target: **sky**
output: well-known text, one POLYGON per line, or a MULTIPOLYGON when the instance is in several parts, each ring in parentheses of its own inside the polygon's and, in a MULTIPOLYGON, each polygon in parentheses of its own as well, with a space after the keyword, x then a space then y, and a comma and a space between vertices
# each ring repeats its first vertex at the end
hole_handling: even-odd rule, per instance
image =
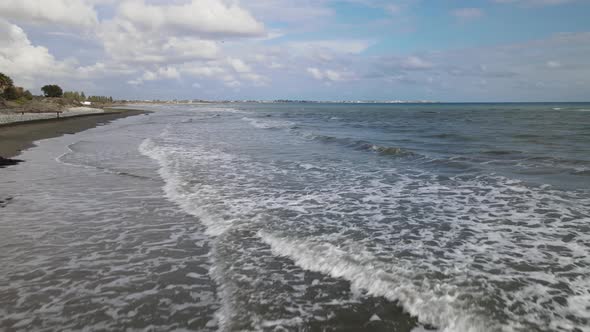
POLYGON ((12 77, 16 84, 40 95, 40 87, 46 84, 58 84, 66 91, 83 91, 88 95, 106 95, 121 99, 197 99, 220 100, 258 99, 357 100, 420 100, 469 102, 520 101, 590 101, 590 0, 230 0, 0 0, 0 71, 12 77))

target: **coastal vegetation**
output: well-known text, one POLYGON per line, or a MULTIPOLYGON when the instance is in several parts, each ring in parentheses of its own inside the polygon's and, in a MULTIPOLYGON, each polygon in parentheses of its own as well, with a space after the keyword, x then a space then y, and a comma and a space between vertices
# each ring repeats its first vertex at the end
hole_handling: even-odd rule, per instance
POLYGON ((113 99, 112 97, 100 96, 90 96, 89 98, 88 96, 88 101, 95 103, 113 103, 113 99))
POLYGON ((71 91, 67 91, 63 93, 63 98, 65 98, 71 100, 80 101, 86 101, 86 97, 84 93, 84 92, 71 91))
POLYGON ((58 98, 63 96, 63 92, 62 88, 57 85, 46 85, 41 88, 46 98, 47 97, 49 97, 58 98))
POLYGON ((96 107, 108 106, 114 102, 112 97, 102 96, 93 96, 87 97, 83 91, 64 91, 58 84, 52 84, 44 85, 41 89, 42 95, 36 96, 28 90, 15 85, 13 79, 4 73, 0 73, 0 110, 4 110, 8 112, 58 112, 64 108, 87 105, 92 105, 96 107))
POLYGON ((0 92, 2 92, 7 88, 13 86, 13 80, 8 76, 2 73, 0 73, 0 92))
POLYGON ((1 97, 7 100, 11 101, 15 101, 18 103, 22 103, 33 99, 33 96, 31 92, 21 87, 15 86, 13 80, 8 76, 0 72, 0 93, 1 97))

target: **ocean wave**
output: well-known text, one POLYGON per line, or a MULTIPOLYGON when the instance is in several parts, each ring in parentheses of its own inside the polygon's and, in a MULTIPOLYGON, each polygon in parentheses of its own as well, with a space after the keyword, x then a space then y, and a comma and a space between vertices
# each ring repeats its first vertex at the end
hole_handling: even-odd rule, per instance
POLYGON ((493 331, 499 328, 484 316, 471 312, 459 289, 451 285, 439 284, 434 289, 426 279, 421 284, 416 282, 412 276, 412 272, 401 267, 385 263, 374 256, 369 252, 357 251, 352 252, 325 242, 314 243, 308 240, 299 240, 283 237, 261 230, 258 234, 263 241, 271 246, 273 253, 278 256, 284 256, 294 260, 298 265, 308 270, 327 274, 336 278, 343 278, 351 282, 351 287, 358 292, 366 292, 370 295, 378 297, 384 297, 391 301, 400 303, 407 312, 415 317, 419 317, 421 322, 439 327, 444 331, 452 332, 457 331, 472 332, 493 331))
MULTIPOLYGON (((166 183, 163 188, 167 198, 178 205, 186 212, 199 218, 207 227, 207 233, 212 236, 218 236, 222 234, 231 227, 231 220, 227 220, 210 213, 204 208, 205 204, 199 204, 203 194, 191 186, 187 186, 182 173, 182 169, 178 168, 178 164, 181 160, 190 163, 191 158, 199 157, 199 154, 192 154, 188 151, 183 150, 181 147, 169 145, 165 146, 160 146, 152 139, 148 138, 143 141, 138 150, 143 154, 155 160, 160 164, 159 173, 166 183)), ((220 152, 215 156, 210 157, 226 160, 233 158, 226 154, 220 152)), ((202 188, 204 192, 208 188, 202 188)))
POLYGON ((326 135, 318 135, 308 132, 301 135, 306 138, 312 140, 319 141, 323 143, 336 144, 352 148, 359 151, 364 151, 377 153, 378 155, 394 157, 401 157, 418 156, 415 152, 399 147, 393 146, 384 146, 372 143, 362 140, 356 140, 348 138, 342 138, 326 135))
POLYGON ((367 151, 377 153, 378 155, 395 157, 414 156, 417 154, 404 148, 393 146, 384 146, 370 143, 366 141, 347 138, 342 138, 328 135, 314 134, 313 132, 301 130, 300 125, 290 121, 273 120, 247 117, 243 117, 242 119, 258 129, 285 129, 297 135, 306 139, 318 141, 324 143, 334 143, 353 148, 360 151, 367 151))
MULTIPOLYGON (((585 318, 582 289, 590 280, 582 276, 584 269, 571 264, 572 260, 586 260, 587 249, 581 244, 589 237, 582 233, 585 209, 568 206, 567 201, 580 201, 579 197, 562 197, 563 193, 546 188, 530 188, 517 181, 501 177, 480 176, 474 179, 449 178, 442 183, 434 179, 405 178, 389 196, 369 196, 362 202, 379 204, 384 215, 395 214, 390 217, 382 216, 387 223, 369 222, 376 216, 365 215, 367 225, 348 228, 346 222, 338 221, 343 228, 326 235, 298 235, 305 229, 299 226, 299 232, 262 230, 258 233, 262 240, 269 244, 276 255, 288 257, 304 268, 350 281, 354 288, 398 302, 422 323, 433 325, 444 331, 527 331, 551 324, 550 331, 572 324, 572 319, 582 325, 585 318), (485 308, 493 302, 509 310, 503 311, 504 318, 489 315, 485 308), (421 208, 427 215, 401 212, 421 208), (574 285, 572 289, 560 287, 565 284, 574 285), (434 209, 427 213, 429 206, 434 209)), ((382 192, 388 187, 383 184, 369 191, 382 192)), ((362 211, 370 211, 369 206, 357 207, 362 211)))
MULTIPOLYGON (((267 255, 267 251, 278 257, 287 257, 303 269, 349 281, 356 292, 397 302, 421 322, 449 331, 526 331, 543 329, 558 330, 568 326, 573 330, 585 324, 584 287, 589 281, 583 268, 588 264, 587 232, 588 200, 586 196, 543 188, 531 187, 512 179, 487 175, 476 177, 463 172, 461 177, 440 177, 414 164, 409 169, 363 168, 358 164, 311 158, 294 162, 257 161, 246 157, 230 144, 219 146, 218 139, 196 140, 193 133, 168 132, 165 136, 144 141, 140 150, 160 163, 166 196, 207 225, 208 233, 225 246, 223 265, 216 270, 228 288, 224 297, 239 296, 247 304, 250 298, 269 302, 276 297, 272 290, 259 287, 263 278, 270 286, 281 269, 267 267, 277 262, 267 255), (256 242, 268 244, 270 250, 256 242)), ((311 139, 375 153, 381 146, 364 141, 305 133, 311 139)), ((280 300, 299 301, 306 295, 299 280, 295 284, 285 278, 280 300)), ((277 323, 305 325, 311 315, 300 321, 286 315, 260 320, 270 325, 277 323)), ((253 312, 234 317, 257 320, 262 316, 253 312)), ((295 270, 289 260, 281 260, 281 264, 295 270)), ((403 151, 393 147, 390 153, 404 155, 403 151)), ((235 303, 229 312, 244 309, 235 303)), ((447 160, 469 163, 469 159, 447 160)), ((307 312, 299 305, 297 313, 307 312)))
POLYGON ((359 149, 362 150, 372 151, 385 156, 412 156, 416 153, 397 147, 387 146, 381 146, 369 143, 359 142, 359 149))
POLYGON ((554 156, 530 156, 522 161, 528 162, 532 164, 546 165, 551 166, 574 167, 587 166, 590 162, 589 160, 580 159, 576 159, 566 158, 554 156))
POLYGON ((253 126, 260 129, 288 129, 293 128, 297 125, 293 122, 289 121, 273 120, 263 119, 259 119, 247 117, 244 117, 241 119, 249 123, 253 126))
POLYGON ((572 173, 572 174, 580 176, 590 176, 590 169, 575 169, 572 173))

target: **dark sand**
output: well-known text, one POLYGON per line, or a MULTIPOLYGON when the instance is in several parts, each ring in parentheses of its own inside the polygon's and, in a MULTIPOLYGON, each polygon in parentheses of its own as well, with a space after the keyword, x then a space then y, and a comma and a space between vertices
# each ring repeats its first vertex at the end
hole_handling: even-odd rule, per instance
POLYGON ((110 110, 104 113, 84 115, 66 118, 56 119, 39 120, 8 124, 0 126, 0 157, 11 158, 19 155, 21 151, 34 146, 34 141, 60 136, 66 134, 71 134, 89 129, 109 122, 121 118, 149 113, 148 111, 136 110, 110 110))

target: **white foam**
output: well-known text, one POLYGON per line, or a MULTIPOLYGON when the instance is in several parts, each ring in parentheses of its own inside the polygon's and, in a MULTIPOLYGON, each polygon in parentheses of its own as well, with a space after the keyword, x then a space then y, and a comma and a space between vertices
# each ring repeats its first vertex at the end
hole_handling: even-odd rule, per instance
POLYGON ((253 126, 260 129, 285 129, 292 128, 296 123, 289 121, 273 120, 263 119, 258 118, 258 119, 248 117, 244 117, 241 119, 249 123, 253 126))
POLYGON ((263 241, 270 245, 276 255, 288 257, 296 261, 298 265, 306 269, 327 274, 337 278, 343 278, 351 282, 351 287, 366 291, 371 295, 384 297, 392 301, 397 301, 411 314, 419 318, 421 322, 443 327, 443 331, 467 331, 477 332, 493 330, 491 322, 486 322, 486 318, 470 313, 468 308, 460 308, 464 305, 459 298, 457 288, 439 283, 435 289, 430 289, 415 285, 413 280, 407 274, 412 272, 396 266, 386 266, 368 252, 350 252, 327 243, 316 243, 309 241, 281 238, 260 230, 259 235, 263 241))
MULTIPOLYGON (((177 132, 171 126, 162 137, 144 141, 139 149, 159 163, 167 197, 205 224, 209 235, 219 238, 237 227, 258 230, 260 239, 271 246, 273 254, 288 257, 302 268, 349 280, 356 291, 397 301, 422 322, 440 327, 444 331, 462 331, 521 330, 527 327, 552 326, 556 329, 569 325, 583 329, 568 317, 584 318, 585 285, 589 277, 582 277, 576 296, 553 286, 572 283, 568 274, 556 272, 577 262, 588 263, 589 251, 585 244, 589 235, 579 231, 588 221, 588 197, 574 192, 560 192, 549 187, 534 188, 511 179, 488 175, 471 178, 448 178, 442 181, 434 174, 415 169, 365 169, 353 163, 318 161, 276 165, 272 160, 260 162, 243 157, 236 144, 203 126, 197 140, 192 132, 177 132), (501 315, 503 320, 494 320, 485 307, 474 300, 493 301, 493 314, 501 315), (559 304, 556 294, 566 299, 567 306, 559 304), (561 240, 574 235, 575 241, 561 240)), ((225 326, 234 309, 231 304, 232 289, 222 281, 224 271, 215 270, 224 306, 219 315, 220 325, 225 326)), ((584 267, 579 266, 570 273, 585 275, 584 267)), ((260 128, 268 129, 281 127, 259 123, 260 128)), ((254 263, 241 269, 253 271, 258 266, 254 263)), ((254 282, 252 277, 241 275, 244 281, 254 282)), ((293 287, 294 294, 303 292, 302 288, 293 287)))
POLYGON ((183 188, 184 182, 179 174, 180 170, 174 166, 177 162, 170 154, 176 152, 182 155, 184 153, 171 147, 162 148, 157 146, 152 139, 146 139, 141 144, 139 148, 141 153, 156 160, 160 165, 159 174, 165 180, 165 184, 163 188, 167 198, 179 205, 184 211, 199 218, 201 222, 206 225, 208 234, 212 236, 218 236, 227 230, 231 225, 231 220, 223 220, 205 210, 202 205, 198 205, 201 195, 199 192, 189 191, 183 188))

